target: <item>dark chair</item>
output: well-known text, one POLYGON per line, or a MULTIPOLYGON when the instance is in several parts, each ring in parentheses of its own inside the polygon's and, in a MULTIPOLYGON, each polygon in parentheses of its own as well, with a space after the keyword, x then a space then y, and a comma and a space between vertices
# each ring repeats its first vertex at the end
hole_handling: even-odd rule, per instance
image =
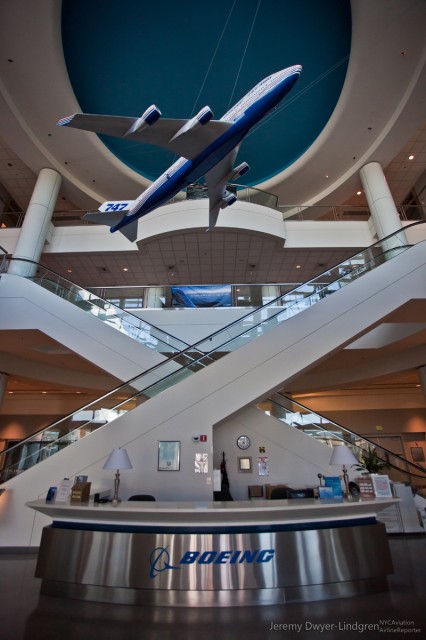
POLYGON ((249 498, 263 498, 263 486, 261 485, 249 485, 248 488, 248 492, 249 498))
POLYGON ((288 493, 291 489, 284 487, 278 487, 273 489, 272 490, 270 496, 271 501, 272 500, 283 499, 287 499, 288 497, 288 493))
POLYGON ((288 496, 287 494, 288 499, 299 499, 314 498, 314 493, 313 489, 307 488, 303 488, 305 489, 292 489, 288 490, 288 496))
POLYGON ((138 495, 133 495, 128 498, 129 501, 156 501, 155 497, 151 495, 147 494, 136 494, 138 495))

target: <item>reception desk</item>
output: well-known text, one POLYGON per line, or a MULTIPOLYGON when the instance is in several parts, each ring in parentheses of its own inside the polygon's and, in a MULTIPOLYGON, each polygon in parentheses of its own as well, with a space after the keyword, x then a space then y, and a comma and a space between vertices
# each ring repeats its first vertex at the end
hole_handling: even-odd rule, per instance
POLYGON ((43 529, 36 576, 42 578, 42 594, 126 604, 145 604, 171 606, 227 606, 282 603, 344 597, 387 589, 386 576, 392 572, 392 564, 384 525, 375 519, 378 512, 396 502, 393 497, 366 501, 325 504, 313 499, 295 500, 223 502, 122 502, 118 504, 68 504, 39 501, 26 503, 32 508, 52 518, 52 524, 43 529))

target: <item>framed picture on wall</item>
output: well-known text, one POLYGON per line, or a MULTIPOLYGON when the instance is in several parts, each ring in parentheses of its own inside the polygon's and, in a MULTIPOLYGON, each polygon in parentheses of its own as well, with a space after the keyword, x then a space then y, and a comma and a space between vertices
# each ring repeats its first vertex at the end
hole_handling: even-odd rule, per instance
POLYGON ((251 473, 252 471, 252 458, 250 457, 239 457, 238 460, 238 471, 241 472, 251 473))
POLYGON ((389 477, 386 475, 374 474, 370 475, 372 482, 375 496, 380 498, 381 497, 392 497, 391 485, 390 484, 389 477))
POLYGON ((415 462, 423 462, 425 461, 425 457, 423 448, 419 446, 410 447, 412 459, 415 462))
POLYGON ((180 441, 158 441, 158 471, 180 471, 180 441))

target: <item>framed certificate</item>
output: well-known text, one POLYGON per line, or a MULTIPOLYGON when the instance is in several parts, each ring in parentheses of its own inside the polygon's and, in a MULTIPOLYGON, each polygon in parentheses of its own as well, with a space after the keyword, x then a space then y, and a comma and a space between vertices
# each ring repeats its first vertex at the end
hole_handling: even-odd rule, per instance
POLYGON ((180 471, 180 441, 159 441, 158 446, 158 471, 180 471))
POLYGON ((425 457, 424 452, 422 447, 416 446, 415 447, 411 447, 411 452, 412 458, 414 462, 423 462, 425 461, 425 457))
POLYGON ((252 471, 252 458, 250 457, 239 457, 238 460, 238 471, 240 472, 251 473, 252 471))
POLYGON ((392 497, 392 493, 389 478, 387 475, 371 474, 371 478, 373 486, 375 496, 379 498, 382 497, 392 497))

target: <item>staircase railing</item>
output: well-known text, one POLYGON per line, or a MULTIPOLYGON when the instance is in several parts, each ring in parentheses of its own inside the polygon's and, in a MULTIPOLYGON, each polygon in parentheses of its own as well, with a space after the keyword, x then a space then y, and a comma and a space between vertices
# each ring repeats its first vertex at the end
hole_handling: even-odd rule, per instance
MULTIPOLYGON (((260 410, 270 415, 329 446, 341 444, 348 445, 360 462, 361 468, 363 459, 368 456, 370 451, 374 451, 383 470, 395 481, 408 481, 415 485, 419 480, 426 481, 426 468, 397 454, 344 426, 331 420, 325 416, 314 411, 310 408, 280 393, 276 393, 257 406, 260 410)), ((369 473, 368 468, 356 469, 358 475, 369 473)))
MULTIPOLYGON (((343 287, 410 248, 405 235, 406 227, 347 259, 311 280, 246 315, 138 376, 78 410, 41 430, 0 454, 1 483, 7 480, 102 426, 111 422, 121 415, 203 368, 213 363, 220 357, 258 338, 271 329, 334 293, 343 287)), ((416 222, 411 227, 426 223, 416 222)))
POLYGON ((147 347, 165 355, 176 354, 188 347, 187 343, 145 321, 96 294, 81 287, 52 270, 36 262, 26 259, 8 256, 1 259, 0 253, 0 273, 5 273, 13 267, 12 272, 28 279, 97 318, 109 326, 123 333, 147 347))

